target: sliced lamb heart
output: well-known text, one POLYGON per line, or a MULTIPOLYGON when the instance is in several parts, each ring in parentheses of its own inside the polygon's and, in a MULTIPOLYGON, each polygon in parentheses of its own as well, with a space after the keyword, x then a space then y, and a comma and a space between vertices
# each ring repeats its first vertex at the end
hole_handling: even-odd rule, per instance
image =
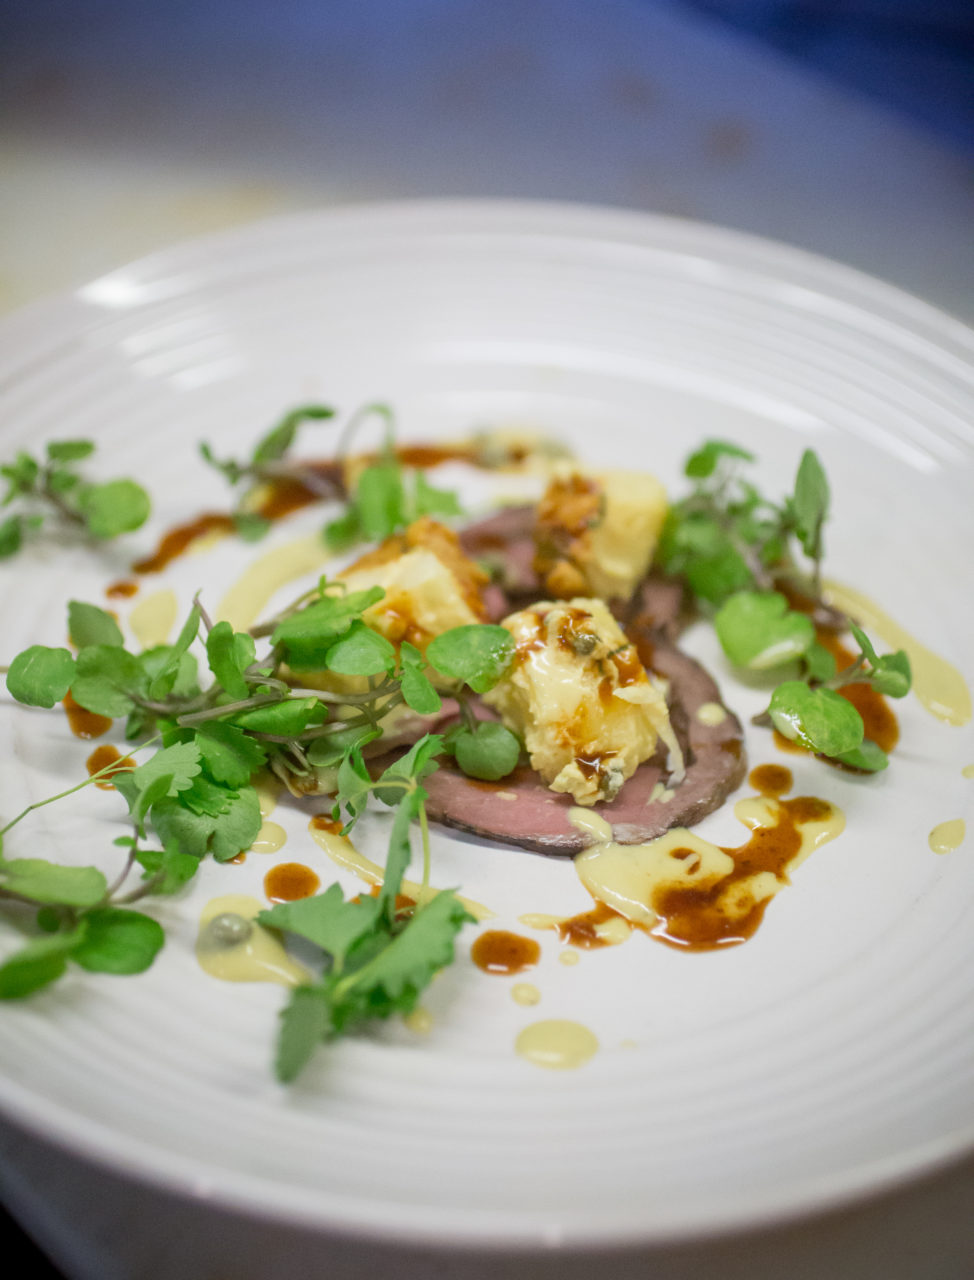
MULTIPOLYGON (((691 826, 719 807, 742 780, 747 767, 740 722, 720 701, 719 689, 707 672, 693 659, 673 647, 657 644, 652 648, 652 670, 670 681, 671 717, 686 758, 686 776, 665 798, 650 799, 656 785, 667 780, 663 764, 657 757, 640 766, 611 804, 595 806, 592 811, 610 823, 617 842, 632 844, 654 839, 674 826, 691 826), (716 716, 696 714, 704 704, 717 704, 726 714, 717 724, 709 723, 716 716)), ((423 782, 428 794, 427 811, 430 819, 498 843, 510 844, 552 855, 572 856, 592 841, 573 827, 568 816, 575 799, 549 791, 536 772, 523 766, 498 783, 484 783, 468 778, 453 767, 445 766, 423 782)))

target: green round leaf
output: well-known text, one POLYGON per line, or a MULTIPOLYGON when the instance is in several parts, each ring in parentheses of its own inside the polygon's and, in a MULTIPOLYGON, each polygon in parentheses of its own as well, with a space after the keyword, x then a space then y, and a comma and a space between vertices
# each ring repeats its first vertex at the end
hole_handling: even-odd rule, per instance
POLYGON ((327 668, 339 674, 368 676, 380 674, 393 668, 396 663, 396 650, 390 641, 361 622, 355 622, 344 635, 327 650, 326 661, 327 668))
POLYGON ((115 907, 106 907, 91 911, 85 916, 86 929, 85 936, 72 952, 72 959, 89 971, 128 974, 140 973, 149 968, 164 942, 164 931, 157 921, 137 911, 115 907))
POLYGON ((119 479, 102 484, 86 486, 79 495, 79 507, 88 529, 94 537, 109 539, 138 528, 145 522, 150 512, 150 501, 144 489, 134 481, 127 479, 119 479))
POLYGON ((27 705, 50 708, 63 699, 68 691, 75 673, 75 660, 66 648, 52 648, 39 646, 33 646, 14 657, 6 676, 7 689, 16 700, 27 705))
POLYGON ((483 721, 474 730, 459 733, 454 742, 455 757, 459 766, 468 776, 487 781, 495 781, 505 777, 516 767, 520 756, 520 744, 515 736, 501 724, 491 721, 483 721))
POLYGON ((841 763, 855 769, 871 773, 879 772, 887 768, 889 763, 889 757, 876 743, 868 739, 864 739, 860 745, 852 750, 833 757, 841 763))
POLYGON ((844 698, 830 690, 812 689, 802 681, 786 681, 774 690, 769 707, 769 712, 775 727, 786 737, 815 752, 837 757, 860 746, 864 735, 863 721, 857 710, 844 698))
POLYGON ((466 682, 476 693, 483 693, 492 688, 508 669, 514 652, 514 639, 506 629, 497 625, 473 624, 451 629, 436 637, 427 648, 426 656, 429 663, 443 675, 466 682))
POLYGON ((789 609, 786 599, 777 592, 744 592, 733 594, 719 610, 714 620, 718 637, 727 656, 736 664, 754 670, 764 670, 784 664, 801 656, 815 644, 814 626, 808 617, 789 609))

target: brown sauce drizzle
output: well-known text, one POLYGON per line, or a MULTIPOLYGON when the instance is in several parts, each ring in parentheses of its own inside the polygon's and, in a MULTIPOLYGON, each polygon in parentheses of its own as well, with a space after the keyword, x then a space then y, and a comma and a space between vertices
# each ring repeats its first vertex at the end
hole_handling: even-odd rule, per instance
POLYGON ((556 929, 559 940, 580 949, 592 949, 608 945, 608 940, 597 932, 597 926, 606 923, 615 917, 624 918, 606 903, 597 903, 593 909, 575 916, 558 922, 556 929))
POLYGON ((272 868, 264 877, 264 892, 269 901, 278 903, 294 901, 312 896, 319 889, 321 882, 319 877, 310 867, 297 863, 283 863, 272 868))
POLYGON ((340 835, 344 825, 341 820, 333 819, 330 814, 324 813, 315 814, 311 819, 310 824, 314 829, 325 831, 331 834, 340 835))
POLYGON ((540 945, 535 940, 503 930, 489 930, 479 936, 471 946, 471 956, 475 964, 485 972, 504 975, 513 975, 535 966, 540 958, 540 945))
POLYGON ((102 744, 89 755, 86 761, 86 767, 90 777, 111 765, 116 765, 112 772, 99 779, 95 784, 99 789, 108 790, 115 789, 111 779, 113 773, 134 770, 137 763, 130 756, 122 757, 121 753, 115 746, 108 744, 102 744))
POLYGON ((109 717, 101 716, 82 707, 77 703, 69 692, 63 700, 63 704, 71 732, 77 737, 87 740, 95 739, 104 735, 111 727, 114 721, 109 717))
POLYGON ((734 858, 735 869, 713 886, 696 888, 665 888, 657 894, 652 904, 660 919, 649 931, 656 939, 679 949, 702 951, 743 943, 755 933, 764 916, 767 900, 756 903, 743 919, 729 920, 721 910, 719 900, 730 886, 760 872, 771 872, 778 880, 787 880, 787 866, 801 849, 802 839, 799 827, 805 823, 825 820, 833 810, 829 803, 816 797, 797 797, 791 800, 779 800, 780 820, 772 827, 756 829, 744 846, 723 850, 734 858))
MULTIPOLYGON (((720 846, 734 860, 734 869, 715 883, 698 887, 661 887, 650 902, 658 920, 651 927, 632 920, 599 901, 593 909, 561 921, 555 927, 560 939, 582 950, 611 945, 611 939, 599 934, 597 927, 617 916, 663 943, 680 950, 709 951, 743 943, 755 933, 764 916, 769 898, 755 904, 744 917, 727 915, 722 909, 721 898, 732 886, 762 872, 770 872, 781 882, 787 882, 787 867, 802 848, 801 825, 827 820, 834 811, 830 802, 809 795, 786 800, 780 796, 792 786, 792 772, 781 765, 769 764, 756 767, 748 777, 753 787, 778 805, 778 819, 773 826, 755 828, 747 842, 738 848, 720 846)), ((699 858, 696 849, 675 850, 674 857, 699 858)))
POLYGON ((125 599, 133 597, 139 591, 139 585, 136 581, 127 579, 113 582, 106 589, 105 594, 110 599, 125 599))
POLYGON ((132 571, 139 574, 158 573, 186 551, 192 543, 211 532, 232 533, 235 527, 233 517, 226 513, 208 512, 189 522, 176 526, 164 535, 155 551, 152 555, 133 564, 132 571))

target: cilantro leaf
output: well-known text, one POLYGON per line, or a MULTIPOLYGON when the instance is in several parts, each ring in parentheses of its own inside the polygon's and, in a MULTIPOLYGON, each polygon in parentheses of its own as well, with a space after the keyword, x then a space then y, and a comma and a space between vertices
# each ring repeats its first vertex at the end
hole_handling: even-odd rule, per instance
POLYGON ((255 660, 256 650, 253 639, 248 634, 235 632, 228 621, 218 621, 207 635, 206 646, 209 667, 219 683, 231 698, 238 700, 246 698, 251 690, 243 675, 255 660))
POLYGON ((260 742, 251 737, 241 728, 226 721, 212 720, 199 725, 195 729, 196 742, 202 763, 208 772, 216 781, 232 787, 246 786, 252 776, 266 762, 267 750, 260 742))
POLYGON ((280 1015, 280 1025, 275 1058, 275 1075, 281 1083, 292 1083, 307 1064, 316 1049, 332 1029, 331 1003, 327 989, 323 986, 304 985, 295 988, 280 1015))
POLYGON ((324 893, 292 902, 278 904, 269 910, 262 911, 257 918, 259 924, 296 934, 312 942, 332 957, 338 967, 342 966, 348 953, 365 935, 373 930, 381 913, 377 898, 367 897, 345 902, 340 885, 334 883, 324 893))

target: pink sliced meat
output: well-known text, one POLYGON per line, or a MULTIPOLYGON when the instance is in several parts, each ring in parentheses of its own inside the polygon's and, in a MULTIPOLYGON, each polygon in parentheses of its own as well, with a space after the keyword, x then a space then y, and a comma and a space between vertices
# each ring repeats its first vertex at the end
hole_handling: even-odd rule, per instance
MULTIPOLYGON (((740 785, 747 768, 740 721, 725 707, 725 716, 717 725, 700 721, 696 713, 706 703, 723 705, 715 682, 695 660, 668 645, 655 645, 650 656, 645 635, 641 647, 655 672, 669 680, 671 719, 686 756, 686 775, 677 787, 668 781, 662 756, 645 762, 627 782, 614 802, 591 809, 611 824, 616 842, 634 844, 654 839, 674 826, 691 826, 721 806, 728 795, 740 785), (668 798, 650 799, 658 782, 672 788, 668 798)), ((551 793, 537 773, 524 765, 498 783, 485 783, 468 778, 452 766, 444 766, 423 783, 429 794, 427 809, 430 819, 494 842, 514 845, 551 855, 572 856, 592 841, 573 827, 567 814, 575 804, 573 797, 551 793)))

